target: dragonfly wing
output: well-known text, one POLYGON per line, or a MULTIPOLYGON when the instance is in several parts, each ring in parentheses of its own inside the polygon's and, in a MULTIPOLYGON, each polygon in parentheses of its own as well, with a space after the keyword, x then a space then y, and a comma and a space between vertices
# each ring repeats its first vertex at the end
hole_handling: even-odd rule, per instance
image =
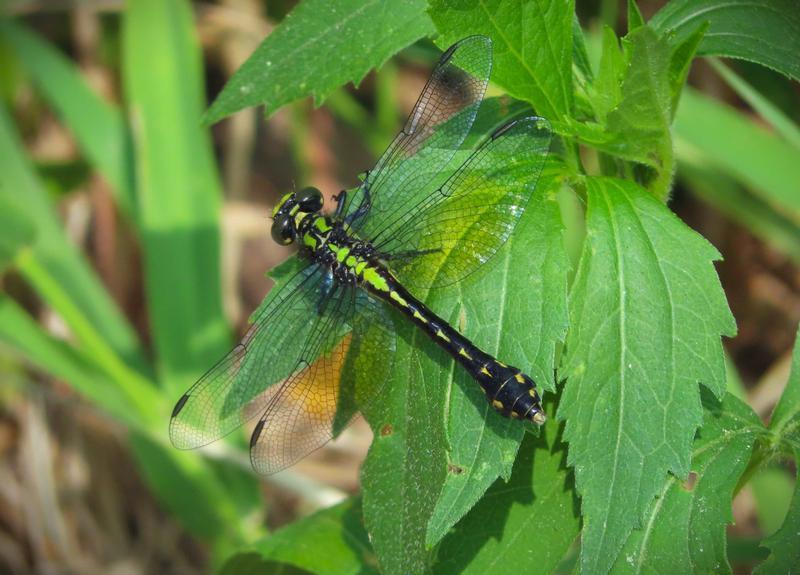
POLYGON ((260 474, 272 474, 289 466, 326 443, 352 420, 360 407, 375 399, 390 371, 395 347, 394 330, 391 319, 382 305, 361 290, 346 286, 340 288, 327 306, 332 309, 328 323, 319 325, 308 341, 295 373, 280 385, 269 389, 269 401, 252 435, 250 451, 252 465, 260 474), (342 337, 334 327, 346 321, 351 329, 342 337))
POLYGON ((369 211, 369 216, 354 221, 353 229, 370 238, 372 229, 380 228, 384 220, 393 218, 393 214, 421 191, 435 185, 435 178, 461 146, 473 123, 489 79, 492 62, 491 40, 483 36, 471 36, 455 44, 443 54, 402 129, 367 176, 348 204, 347 213, 351 215, 361 207, 369 211), (365 202, 367 190, 370 198, 369 204, 365 202))
POLYGON ((253 315, 252 324, 240 343, 191 387, 175 406, 170 423, 170 439, 177 448, 189 449, 208 444, 228 434, 248 420, 260 414, 266 404, 265 390, 289 376, 295 370, 299 353, 286 353, 282 350, 299 350, 321 319, 317 311, 320 297, 319 286, 326 272, 317 265, 297 261, 296 265, 300 266, 288 280, 276 286, 253 315))
POLYGON ((440 187, 414 204, 405 207, 402 213, 384 229, 376 231, 375 247, 388 257, 397 256, 390 266, 406 284, 418 287, 442 287, 459 281, 474 271, 494 255, 509 237, 523 213, 535 188, 549 150, 551 135, 549 123, 542 118, 526 117, 508 123, 492 133, 440 187), (417 256, 403 258, 403 253, 417 256))

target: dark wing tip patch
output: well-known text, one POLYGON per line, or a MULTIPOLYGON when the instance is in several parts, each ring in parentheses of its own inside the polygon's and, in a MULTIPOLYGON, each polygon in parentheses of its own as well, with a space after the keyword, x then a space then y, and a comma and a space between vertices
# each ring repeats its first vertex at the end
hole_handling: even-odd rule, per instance
POLYGON ((250 446, 251 452, 254 447, 257 443, 260 437, 265 424, 265 420, 261 419, 257 424, 251 436, 250 442, 250 446))
POLYGON ((179 400, 176 404, 172 412, 171 418, 175 418, 181 411, 189 398, 189 394, 185 393, 179 400))

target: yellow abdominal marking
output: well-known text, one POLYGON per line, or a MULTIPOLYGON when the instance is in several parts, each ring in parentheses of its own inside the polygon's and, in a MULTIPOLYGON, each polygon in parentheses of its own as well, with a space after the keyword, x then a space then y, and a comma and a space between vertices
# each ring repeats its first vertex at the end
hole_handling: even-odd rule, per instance
POLYGON ((314 237, 309 234, 305 234, 303 238, 304 245, 312 249, 315 249, 317 245, 317 241, 314 237))
POLYGON ((360 261, 355 267, 355 272, 357 275, 361 275, 364 269, 367 265, 367 262, 363 261, 360 261))
POLYGON ((418 320, 424 323, 428 323, 428 320, 421 314, 420 314, 418 310, 414 310, 413 317, 418 320))
POLYGON ((495 408, 499 410, 503 409, 503 403, 498 400, 493 400, 493 402, 492 403, 495 408))
POLYGON ((447 342, 450 342, 450 338, 440 329, 436 332, 436 336, 442 339, 447 342))
POLYGON ((408 304, 406 300, 395 291, 391 291, 390 296, 391 298, 397 302, 403 307, 408 307, 408 304))
POLYGON ((487 370, 485 366, 483 366, 480 371, 481 373, 486 375, 490 377, 492 377, 490 372, 487 370))
POLYGON ((364 268, 363 279, 370 284, 376 290, 385 292, 390 290, 389 289, 386 279, 377 272, 375 268, 369 267, 364 268))
POLYGON ((470 360, 473 358, 467 353, 463 347, 459 349, 459 355, 460 355, 470 360))
POLYGON ((515 376, 516 381, 520 383, 524 383, 525 382, 524 378, 521 373, 517 373, 515 376))

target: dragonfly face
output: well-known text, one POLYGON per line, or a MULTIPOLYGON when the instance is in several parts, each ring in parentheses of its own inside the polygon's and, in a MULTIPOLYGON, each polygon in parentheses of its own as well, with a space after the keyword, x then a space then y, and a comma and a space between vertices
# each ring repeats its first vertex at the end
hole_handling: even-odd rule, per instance
POLYGON ((291 192, 283 196, 273 211, 273 223, 271 229, 271 235, 274 241, 281 245, 289 245, 297 239, 300 224, 307 216, 319 213, 323 206, 323 196, 317 188, 308 187, 296 192, 291 192))

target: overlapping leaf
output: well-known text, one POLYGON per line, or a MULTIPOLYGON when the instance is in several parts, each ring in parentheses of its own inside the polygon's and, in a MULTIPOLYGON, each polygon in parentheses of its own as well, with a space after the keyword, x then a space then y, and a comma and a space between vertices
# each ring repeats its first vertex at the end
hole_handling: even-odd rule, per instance
MULTIPOLYGON (((255 556, 257 566, 269 562, 288 564, 321 575, 365 575, 376 573, 370 544, 362 522, 360 499, 351 499, 294 522, 256 543, 244 549, 226 563, 222 573, 238 574, 242 572, 242 565, 249 556, 255 556)), ((271 572, 263 567, 252 572, 259 573, 271 572)))
POLYGON ((670 78, 671 50, 669 44, 649 27, 644 26, 637 29, 626 38, 628 64, 618 93, 611 87, 620 73, 622 58, 610 31, 605 33, 603 66, 597 80, 600 84, 596 89, 595 106, 602 123, 585 123, 569 122, 562 130, 596 148, 620 158, 649 166, 651 173, 639 178, 659 198, 666 198, 670 187, 673 165, 672 143, 669 130, 671 119, 671 89, 670 78))
MULTIPOLYGON (((798 337, 795 344, 790 378, 778 404, 773 412, 769 427, 779 448, 782 447, 784 452, 792 454, 795 460, 795 466, 800 465, 800 337, 798 337)), ((772 552, 765 562, 757 568, 756 574, 769 574, 792 573, 800 570, 800 507, 800 481, 796 481, 795 491, 788 512, 781 528, 762 543, 772 552)))
MULTIPOLYGON (((555 199, 555 174, 559 167, 553 162, 540 180, 538 188, 513 236, 487 267, 474 278, 446 294, 432 294, 427 302, 436 309, 449 312, 445 316, 458 325, 478 346, 509 364, 525 368, 543 390, 553 391, 555 345, 565 337, 567 321, 566 289, 569 266, 561 238, 562 227, 558 204, 555 199)), ((448 473, 428 527, 427 540, 431 545, 439 541, 447 532, 480 498, 497 477, 508 479, 523 432, 521 423, 498 416, 469 376, 457 366, 446 371, 445 386, 448 390, 448 473)))
POLYGON ((753 61, 776 70, 796 80, 800 79, 800 62, 796 56, 800 51, 800 11, 795 0, 762 0, 755 2, 748 0, 671 0, 653 17, 650 24, 660 32, 673 38, 675 42, 680 42, 705 22, 709 23, 709 29, 699 47, 699 54, 724 56, 753 61))
MULTIPOLYGON (((376 436, 363 473, 365 515, 382 568, 389 572, 419 572, 430 559, 427 547, 436 542, 473 506, 498 476, 509 477, 523 431, 521 423, 497 416, 470 377, 420 331, 409 327, 407 320, 398 317, 402 337, 398 338, 397 369, 386 386, 385 398, 367 414, 376 436), (382 518, 393 516, 397 520, 387 523, 382 518)), ((566 259, 561 242, 561 228, 558 207, 552 197, 556 166, 550 166, 511 241, 477 273, 452 289, 431 291, 425 300, 432 310, 457 326, 480 347, 513 365, 526 366, 544 389, 551 389, 555 347, 566 328, 566 259)), ((506 103, 491 99, 483 104, 475 128, 465 147, 473 147, 480 137, 505 121, 506 103)))
POLYGON ((747 466, 754 441, 765 429, 751 408, 729 394, 720 403, 706 391, 703 400, 705 410, 703 423, 694 441, 691 465, 692 474, 686 484, 673 475, 665 476, 662 484, 645 517, 641 528, 633 531, 618 556, 613 569, 614 573, 668 572, 691 573, 731 573, 726 554, 726 524, 732 523, 731 501, 740 476, 747 466))
MULTIPOLYGON (((571 471, 565 466, 566 446, 558 440, 559 426, 552 421, 536 439, 529 433, 523 441, 509 482, 498 479, 477 505, 456 526, 443 541, 439 549, 434 571, 438 575, 457 574, 551 573, 562 559, 578 534, 580 528, 579 504, 575 496, 571 471)), ((552 411, 554 403, 547 400, 544 405, 552 411)))
POLYGON ((496 0, 474 3, 454 3, 443 0, 431 0, 429 13, 440 35, 437 41, 440 47, 445 47, 469 34, 483 34, 493 39, 495 63, 492 80, 513 96, 530 103, 538 114, 553 120, 567 117, 573 106, 572 71, 574 1, 540 0, 518 3, 496 0))
POLYGON ((424 14, 424 0, 414 0, 400 3, 389 0, 304 0, 298 4, 237 71, 208 110, 205 118, 207 122, 213 122, 246 107, 264 104, 269 115, 285 104, 311 94, 318 106, 332 91, 349 81, 358 84, 372 68, 380 67, 390 56, 433 31, 430 21, 424 14))
POLYGON ((720 257, 713 247, 685 226, 661 203, 632 182, 603 178, 588 181, 587 238, 570 298, 570 324, 564 373, 567 380, 558 416, 566 420, 565 437, 569 443, 569 463, 575 467, 577 486, 583 500, 582 569, 588 572, 607 572, 633 529, 641 527, 646 511, 661 488, 661 477, 668 472, 685 479, 689 471, 692 440, 702 417, 699 382, 720 396, 725 390, 725 372, 720 335, 733 335, 735 326, 711 262, 720 257))

